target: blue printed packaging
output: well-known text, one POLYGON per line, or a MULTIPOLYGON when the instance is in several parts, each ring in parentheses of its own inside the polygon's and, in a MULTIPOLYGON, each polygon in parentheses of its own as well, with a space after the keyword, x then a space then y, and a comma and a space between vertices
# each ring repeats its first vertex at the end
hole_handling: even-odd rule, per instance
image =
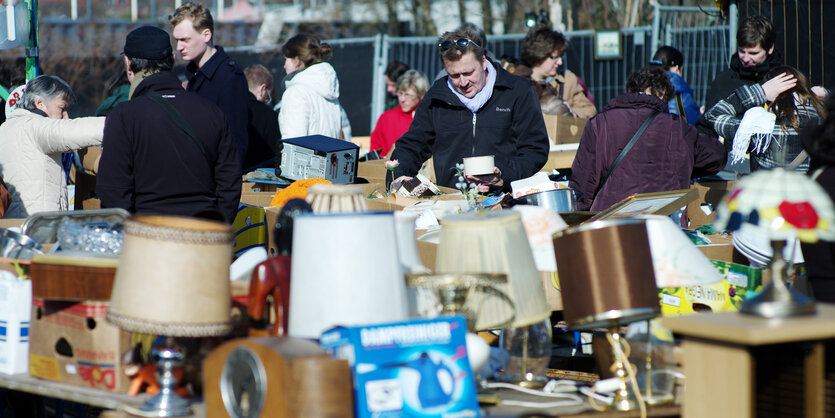
POLYGON ((351 327, 339 327, 323 332, 319 344, 336 358, 347 360, 353 369, 357 417, 391 418, 400 417, 437 417, 450 418, 479 416, 475 382, 466 351, 466 322, 464 316, 446 316, 433 319, 415 319, 403 322, 351 327))

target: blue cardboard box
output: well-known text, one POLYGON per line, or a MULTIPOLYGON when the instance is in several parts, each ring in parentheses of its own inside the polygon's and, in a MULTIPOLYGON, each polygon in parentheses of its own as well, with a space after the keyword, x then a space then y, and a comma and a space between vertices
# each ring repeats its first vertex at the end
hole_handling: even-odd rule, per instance
POLYGON ((398 417, 477 417, 479 412, 474 377, 468 359, 466 349, 466 322, 464 316, 448 316, 432 319, 415 319, 403 322, 353 327, 337 327, 322 334, 319 344, 336 358, 347 360, 353 369, 357 417, 393 418, 398 417))

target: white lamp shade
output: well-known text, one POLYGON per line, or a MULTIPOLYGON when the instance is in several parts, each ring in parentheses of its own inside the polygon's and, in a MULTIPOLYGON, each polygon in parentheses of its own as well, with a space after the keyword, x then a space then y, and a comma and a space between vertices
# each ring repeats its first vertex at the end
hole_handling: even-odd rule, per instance
POLYGON ((125 240, 113 285, 107 320, 119 327, 130 331, 169 336, 194 337, 224 335, 231 330, 230 266, 232 257, 232 231, 229 225, 211 221, 173 216, 134 216, 125 221, 125 240))
POLYGON ((654 268, 656 284, 658 288, 706 285, 720 282, 722 277, 714 266, 676 224, 668 216, 654 215, 642 215, 637 218, 646 219, 646 226, 654 268))
MULTIPOLYGON (((513 327, 522 327, 538 323, 549 317, 551 312, 547 304, 541 282, 521 219, 519 212, 507 210, 445 216, 441 233, 435 270, 439 273, 502 273, 507 275, 508 285, 496 287, 505 293, 514 304, 516 311, 513 327)), ((508 316, 508 305, 493 298, 487 301, 479 311, 479 317, 476 325, 478 329, 490 328, 505 321, 508 316)))
POLYGON ((335 214, 300 215, 295 218, 294 225, 289 318, 289 335, 294 337, 318 339, 323 331, 339 325, 353 326, 405 320, 408 316, 405 281, 398 257, 397 237, 393 215, 389 212, 368 212, 335 214))
POLYGON ((422 273, 429 273, 429 269, 424 266, 417 247, 416 228, 416 223, 417 215, 412 213, 405 213, 401 211, 396 211, 394 216, 398 246, 399 259, 404 272, 413 274, 422 273))

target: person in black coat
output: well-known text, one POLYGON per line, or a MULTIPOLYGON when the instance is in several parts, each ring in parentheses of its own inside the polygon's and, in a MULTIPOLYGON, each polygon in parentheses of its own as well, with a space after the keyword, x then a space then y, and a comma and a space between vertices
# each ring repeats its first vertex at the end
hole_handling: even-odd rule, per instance
POLYGON ((132 213, 164 214, 201 217, 232 222, 237 212, 241 190, 240 161, 223 112, 214 104, 192 92, 183 91, 180 80, 171 72, 174 61, 169 36, 163 29, 144 25, 128 34, 124 47, 125 63, 131 85, 130 100, 117 106, 106 118, 96 189, 103 208, 112 207, 123 208, 132 213))
MULTIPOLYGON (((808 131, 801 138, 804 148, 809 154, 811 158, 808 174, 825 189, 830 198, 835 200, 835 98, 830 96, 826 106, 828 115, 822 124, 808 131)), ((801 243, 808 280, 812 288, 814 299, 821 301, 835 304, 835 242, 820 241, 815 243, 801 243)))
POLYGON ((243 169, 243 165, 248 143, 248 119, 247 110, 248 92, 246 79, 241 68, 225 52, 221 46, 213 45, 214 22, 209 9, 202 5, 187 1, 169 16, 169 22, 173 27, 172 34, 177 42, 177 50, 188 63, 186 69, 188 80, 187 90, 192 91, 214 103, 223 110, 234 138, 243 169))
POLYGON ((263 167, 280 166, 281 138, 278 121, 278 114, 267 104, 270 100, 273 87, 273 77, 267 68, 259 64, 254 64, 247 67, 244 72, 247 80, 249 92, 247 105, 248 109, 248 126, 249 142, 246 156, 244 160, 244 171, 246 172, 263 167))

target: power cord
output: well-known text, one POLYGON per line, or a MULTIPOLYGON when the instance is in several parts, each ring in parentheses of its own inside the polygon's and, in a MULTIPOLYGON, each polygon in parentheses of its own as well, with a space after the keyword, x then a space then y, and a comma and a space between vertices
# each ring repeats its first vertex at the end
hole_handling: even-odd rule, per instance
POLYGON ((498 389, 498 388, 514 390, 528 394, 538 396, 563 399, 562 401, 546 402, 518 401, 514 400, 501 400, 502 405, 536 408, 550 408, 572 406, 578 406, 583 404, 582 398, 571 393, 577 391, 578 387, 576 382, 564 380, 550 380, 542 390, 538 390, 527 388, 512 384, 500 382, 487 382, 485 386, 490 389, 498 389))

